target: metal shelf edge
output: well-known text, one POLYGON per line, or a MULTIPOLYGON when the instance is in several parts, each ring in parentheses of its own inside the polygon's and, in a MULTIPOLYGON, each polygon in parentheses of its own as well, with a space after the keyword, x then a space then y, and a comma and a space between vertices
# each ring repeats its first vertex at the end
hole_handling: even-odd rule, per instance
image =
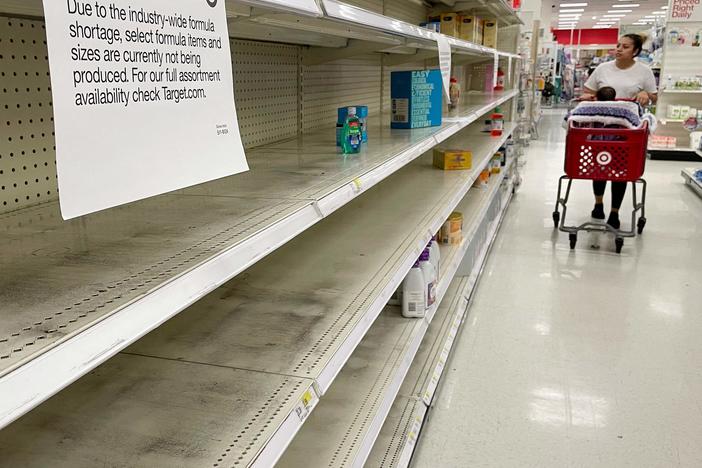
POLYGON ((321 218, 311 203, 275 224, 275 229, 264 230, 181 275, 143 296, 137 298, 127 305, 75 334, 69 336, 35 358, 10 370, 0 378, 0 392, 3 396, 0 405, 0 428, 6 426, 76 380, 230 279, 254 263, 319 221, 321 218), (29 396, 23 389, 34 389, 29 396))

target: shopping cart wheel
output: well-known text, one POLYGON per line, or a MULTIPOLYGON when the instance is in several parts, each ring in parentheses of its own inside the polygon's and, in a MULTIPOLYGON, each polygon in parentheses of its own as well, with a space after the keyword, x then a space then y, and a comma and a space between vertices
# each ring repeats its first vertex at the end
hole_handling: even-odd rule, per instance
POLYGON ((554 228, 558 228, 560 218, 560 214, 558 211, 554 211, 552 215, 552 216, 554 223, 554 228))
POLYGON ((575 234, 571 233, 570 235, 569 233, 570 247, 572 249, 574 249, 576 245, 577 241, 577 234, 575 234))
POLYGON ((624 243, 624 239, 620 237, 616 237, 615 240, 616 253, 620 254, 624 243))
POLYGON ((645 217, 640 217, 638 220, 637 226, 638 228, 638 234, 642 234, 643 231, 647 221, 645 217))

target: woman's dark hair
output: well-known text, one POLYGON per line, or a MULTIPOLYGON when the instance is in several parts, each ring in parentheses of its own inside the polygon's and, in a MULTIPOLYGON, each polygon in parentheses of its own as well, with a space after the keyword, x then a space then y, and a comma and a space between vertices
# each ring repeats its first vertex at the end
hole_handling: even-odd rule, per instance
POLYGON ((634 48, 634 57, 639 56, 642 51, 643 47, 643 43, 645 42, 645 38, 639 34, 630 33, 621 37, 627 38, 632 40, 634 48))

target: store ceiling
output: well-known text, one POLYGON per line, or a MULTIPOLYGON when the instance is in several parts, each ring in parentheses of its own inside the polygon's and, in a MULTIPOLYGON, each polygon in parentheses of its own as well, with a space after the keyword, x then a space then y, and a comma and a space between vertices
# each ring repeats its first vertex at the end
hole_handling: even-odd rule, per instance
POLYGON ((661 20, 665 18, 664 12, 668 2, 664 0, 553 0, 552 7, 552 27, 557 29, 608 28, 616 28, 621 24, 650 24, 657 19, 661 20))

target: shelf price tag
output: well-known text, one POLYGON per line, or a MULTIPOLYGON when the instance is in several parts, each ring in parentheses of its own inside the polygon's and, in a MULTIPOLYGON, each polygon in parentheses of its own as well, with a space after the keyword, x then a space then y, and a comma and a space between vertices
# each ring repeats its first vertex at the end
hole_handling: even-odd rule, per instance
POLYGON ((420 416, 416 416, 411 428, 407 436, 407 441, 408 445, 412 446, 416 443, 422 424, 422 419, 420 416))
POLYGON ((305 421, 314 405, 317 399, 316 394, 311 390, 307 390, 303 395, 300 401, 294 410, 301 422, 305 421))
POLYGON ((224 0, 193 0, 186 2, 167 0, 44 0, 44 6, 54 108, 57 168, 61 211, 65 220, 245 171, 248 167, 240 135, 234 101, 232 68, 227 21, 224 0))
POLYGON ((439 62, 443 85, 446 97, 450 101, 450 83, 452 63, 452 58, 451 47, 447 37, 441 34, 436 34, 439 56, 439 62))

